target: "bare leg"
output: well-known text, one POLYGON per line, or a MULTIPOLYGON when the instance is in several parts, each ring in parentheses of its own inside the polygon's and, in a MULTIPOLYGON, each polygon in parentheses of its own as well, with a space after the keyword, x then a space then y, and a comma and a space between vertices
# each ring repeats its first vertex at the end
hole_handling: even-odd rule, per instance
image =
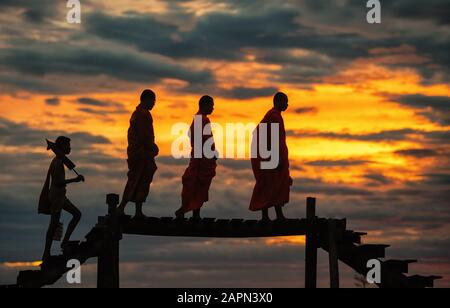
POLYGON ((284 220, 286 219, 283 212, 283 206, 276 206, 275 208, 276 212, 277 220, 284 220))
POLYGON ((178 209, 175 213, 176 220, 177 219, 183 219, 185 218, 185 214, 183 208, 184 207, 180 207, 180 209, 178 209))
POLYGON ((42 262, 44 263, 50 258, 51 254, 51 249, 54 235, 60 221, 61 213, 57 213, 59 214, 53 214, 51 215, 51 219, 48 230, 46 236, 46 241, 44 253, 42 258, 42 262))
POLYGON ((124 215, 125 209, 128 203, 128 200, 124 199, 123 198, 120 204, 116 210, 116 212, 117 216, 121 216, 124 215))
POLYGON ((72 215, 72 219, 69 224, 61 246, 63 250, 70 240, 71 237, 74 231, 81 219, 81 213, 76 206, 71 203, 67 198, 63 208, 63 209, 72 215))
POLYGON ((269 210, 267 209, 263 209, 262 212, 262 220, 263 222, 267 222, 270 221, 269 212, 269 210))
POLYGON ((201 220, 201 218, 200 214, 201 210, 199 208, 198 210, 194 210, 193 213, 193 219, 196 220, 201 220))
POLYGON ((136 202, 136 211, 135 218, 141 219, 146 217, 143 212, 143 203, 141 202, 136 202))

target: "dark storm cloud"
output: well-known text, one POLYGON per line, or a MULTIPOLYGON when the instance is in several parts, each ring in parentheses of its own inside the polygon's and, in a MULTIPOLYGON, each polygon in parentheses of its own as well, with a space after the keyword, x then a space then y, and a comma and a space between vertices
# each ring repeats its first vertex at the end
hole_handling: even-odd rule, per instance
MULTIPOLYGON (((23 76, 0 75, 0 88, 6 93, 8 93, 10 87, 15 88, 23 89, 26 91, 39 93, 62 94, 69 91, 69 86, 64 86, 64 87, 42 79, 43 78, 33 78, 29 76, 23 76)), ((0 61, 1 64, 1 58, 0 61)))
POLYGON ((444 0, 433 0, 425 2, 421 0, 397 0, 395 1, 383 1, 382 5, 389 15, 390 14, 396 17, 408 19, 415 21, 420 20, 432 20, 441 25, 446 25, 450 24, 450 9, 448 1, 444 0))
POLYGON ((78 111, 89 114, 94 115, 105 117, 109 116, 107 115, 122 114, 126 114, 129 112, 128 111, 122 108, 113 110, 105 110, 95 109, 87 107, 83 108, 79 108, 78 111))
POLYGON ((427 84, 448 82, 448 78, 450 63, 450 57, 447 51, 450 47, 447 28, 449 16, 448 0, 432 0, 425 3, 421 0, 411 1, 407 0, 387 1, 382 2, 382 24, 387 26, 377 29, 367 24, 365 17, 367 12, 366 1, 354 0, 333 1, 321 0, 308 0, 302 1, 292 0, 293 6, 303 12, 302 16, 318 25, 326 24, 337 29, 347 29, 347 31, 354 31, 361 30, 366 41, 360 45, 370 49, 380 47, 394 48, 404 45, 412 46, 417 50, 417 54, 431 60, 425 64, 394 64, 386 65, 393 68, 404 67, 410 67, 416 70, 423 78, 422 83, 427 84), (383 39, 378 39, 376 35, 381 35, 383 39), (431 23, 422 23, 422 21, 431 21, 431 23))
POLYGON ((446 96, 429 96, 418 94, 408 95, 393 97, 392 100, 404 106, 410 107, 418 110, 417 114, 423 116, 427 118, 431 121, 445 126, 450 125, 450 97, 446 96))
POLYGON ((59 3, 52 0, 38 0, 40 1, 32 0, 0 0, 0 8, 6 9, 9 8, 20 9, 25 20, 34 23, 42 23, 56 16, 59 9, 65 7, 65 3, 61 1, 59 3))
POLYGON ((355 185, 335 184, 330 183, 326 183, 319 179, 303 178, 294 178, 294 185, 292 189, 295 193, 309 194, 317 194, 331 196, 369 196, 374 194, 369 189, 361 188, 355 185))
POLYGON ((96 136, 88 133, 82 132, 69 133, 61 131, 34 129, 25 124, 15 123, 0 117, 0 144, 7 146, 25 146, 46 147, 45 138, 52 139, 64 134, 71 138, 73 142, 81 146, 86 147, 93 144, 109 144, 110 142, 108 139, 102 136, 96 136))
POLYGON ((45 100, 45 103, 50 106, 58 106, 60 103, 60 99, 57 97, 53 97, 55 98, 49 98, 45 100))
POLYGON ((439 155, 439 153, 434 150, 428 149, 407 149, 405 150, 401 150, 394 152, 397 154, 403 156, 408 156, 417 158, 421 158, 434 157, 439 155))
POLYGON ((434 144, 444 143, 450 141, 450 131, 428 131, 430 132, 406 128, 405 129, 381 131, 375 133, 359 134, 319 131, 314 131, 292 130, 287 131, 287 136, 295 138, 319 138, 340 140, 368 142, 395 142, 407 140, 418 140, 414 137, 423 137, 427 143, 434 144))
POLYGON ((252 44, 253 39, 265 45, 276 44, 273 40, 278 40, 278 36, 283 33, 287 33, 298 27, 293 23, 297 13, 290 11, 276 11, 271 13, 248 15, 240 13, 234 14, 227 14, 215 12, 198 18, 195 28, 185 33, 180 32, 178 27, 158 21, 150 15, 141 15, 113 17, 100 13, 96 13, 88 17, 87 26, 87 31, 102 37, 132 44, 143 50, 167 55, 176 58, 188 58, 193 57, 215 59, 241 59, 241 48, 252 44), (269 23, 274 27, 265 27, 269 23), (113 29, 124 29, 118 31, 113 29))
POLYGON ((425 175, 426 179, 426 183, 430 184, 431 185, 436 185, 449 186, 450 184, 450 174, 438 173, 434 174, 427 174, 425 175))
POLYGON ((78 98, 76 102, 80 105, 85 106, 78 109, 79 111, 90 114, 95 115, 103 116, 105 117, 109 115, 116 114, 124 114, 128 113, 128 111, 123 104, 115 102, 101 100, 85 97, 81 97, 83 98, 78 98))
POLYGON ((302 108, 297 108, 293 111, 297 114, 317 114, 319 111, 320 110, 316 107, 300 107, 302 108))
POLYGON ((407 139, 411 135, 417 134, 418 131, 411 129, 403 129, 399 130, 395 130, 383 131, 376 133, 360 134, 340 133, 330 132, 308 131, 288 131, 288 136, 300 138, 318 138, 333 139, 355 141, 364 141, 368 142, 385 141, 385 142, 400 141, 407 139))
POLYGON ((253 11, 237 10, 237 12, 214 12, 199 16, 192 30, 182 31, 179 27, 169 23, 160 21, 149 15, 135 15, 111 16, 100 13, 89 15, 86 25, 88 32, 109 39, 131 44, 142 50, 166 55, 175 58, 194 58, 235 60, 243 58, 243 48, 304 48, 339 57, 348 58, 367 54, 362 47, 364 39, 354 34, 320 35, 313 29, 301 25, 297 20, 300 16, 296 10, 279 7, 271 7, 253 11))
POLYGON ((95 99, 91 98, 78 98, 77 101, 79 104, 84 105, 90 106, 101 107, 117 106, 117 103, 108 102, 95 99))
MULTIPOLYGON (((198 93, 215 86, 211 72, 190 69, 167 60, 155 59, 155 54, 178 60, 199 59, 244 60, 248 52, 255 55, 256 62, 281 65, 280 70, 272 72, 275 82, 302 84, 320 83, 324 77, 334 74, 354 59, 369 56, 369 49, 377 47, 396 47, 406 44, 416 47, 419 54, 431 58, 433 63, 440 66, 412 66, 424 76, 424 82, 437 82, 436 76, 448 76, 445 72, 449 62, 449 41, 437 36, 422 36, 411 33, 387 33, 382 41, 349 30, 341 31, 326 31, 316 26, 305 26, 308 12, 319 14, 327 12, 326 22, 331 18, 337 27, 344 16, 345 21, 364 20, 366 7, 359 1, 345 1, 346 6, 325 1, 289 1, 283 4, 275 4, 270 1, 249 1, 223 1, 227 9, 209 12, 198 16, 188 12, 176 2, 171 2, 167 15, 160 14, 124 13, 118 16, 108 15, 102 12, 87 13, 83 25, 86 32, 108 40, 119 42, 129 47, 133 46, 152 55, 137 53, 128 50, 120 53, 110 49, 97 51, 93 48, 73 47, 67 50, 56 46, 50 46, 55 52, 31 51, 15 48, 3 52, 4 65, 21 73, 39 77, 48 73, 98 76, 104 74, 123 80, 135 82, 155 82, 165 78, 171 78, 187 81, 185 92, 198 93), (294 52, 300 49, 309 52, 300 54, 294 52), (185 25, 186 18, 192 22, 185 25)), ((69 90, 48 85, 39 80, 22 77, 16 80, 5 80, 1 83, 14 85, 20 88, 57 94, 69 90)), ((221 90, 225 97, 244 99, 264 96, 270 89, 248 89, 244 87, 229 91, 221 90)), ((435 113, 426 113, 427 118, 437 117, 435 113)), ((429 5, 440 7, 440 2, 434 2, 429 5)), ((4 1, 10 5, 12 1, 4 1)))
POLYGON ((424 136, 430 140, 431 142, 439 144, 440 143, 446 144, 447 143, 450 141, 450 131, 433 131, 435 132, 430 132, 424 133, 424 136))
POLYGON ((14 47, 2 49, 0 53, 0 64, 23 74, 42 77, 48 74, 74 74, 92 76, 108 75, 121 80, 140 82, 156 82, 165 78, 171 78, 199 84, 213 82, 213 77, 209 72, 186 68, 159 56, 143 54, 127 50, 113 49, 100 49, 88 47, 65 46, 60 44, 43 44, 35 43, 25 47, 14 47))
POLYGON ((425 109, 430 108, 436 111, 441 112, 450 112, 450 97, 446 96, 429 96, 418 94, 413 95, 409 95, 401 96, 395 99, 400 104, 414 108, 421 109, 425 109))
POLYGON ((319 167, 345 167, 358 166, 365 165, 370 163, 370 161, 366 160, 320 160, 316 161, 307 162, 304 164, 308 166, 319 167))
POLYGON ((369 173, 364 175, 364 178, 368 180, 373 183, 377 184, 386 185, 392 183, 392 180, 382 174, 378 173, 369 173))
POLYGON ((269 97, 274 95, 279 90, 276 88, 271 87, 261 88, 254 88, 238 87, 230 90, 224 90, 220 91, 219 95, 224 97, 227 98, 243 100, 264 97, 269 97))
MULTIPOLYGON (((414 21, 432 21, 438 25, 446 25, 450 22, 449 17, 450 11, 447 0, 432 0, 424 2, 423 0, 393 0, 391 1, 381 1, 382 7, 382 15, 384 20, 402 19, 414 21)), ((364 17, 367 11, 366 6, 367 1, 355 0, 345 0, 332 2, 325 0, 291 0, 298 5, 304 4, 305 8, 318 15, 322 14, 332 18, 334 22, 340 18, 346 18, 355 21, 364 17)))

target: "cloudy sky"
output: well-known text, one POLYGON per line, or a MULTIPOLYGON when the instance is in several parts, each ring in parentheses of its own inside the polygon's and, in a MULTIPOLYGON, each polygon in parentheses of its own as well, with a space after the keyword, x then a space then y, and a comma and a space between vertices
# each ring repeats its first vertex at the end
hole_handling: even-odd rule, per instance
MULTIPOLYGON (((280 89, 290 96, 290 109, 285 115, 294 181, 291 204, 286 208, 289 217, 304 217, 305 198, 312 195, 319 199, 319 216, 348 217, 351 229, 370 232, 365 242, 391 244, 388 257, 420 259, 421 263, 413 266, 413 273, 446 275, 437 285, 450 287, 450 97, 449 76, 450 14, 447 0, 400 0, 382 1, 382 25, 369 25, 366 21, 365 1, 355 0, 235 0, 82 0, 82 24, 76 25, 66 23, 66 1, 0 0, 0 284, 14 283, 20 263, 40 260, 48 218, 36 215, 37 201, 51 157, 46 151, 44 139, 66 134, 73 139, 73 159, 87 178, 87 183, 69 187, 69 198, 83 210, 83 221, 75 236, 81 239, 106 210, 105 195, 111 192, 121 193, 126 180, 126 133, 130 114, 135 109, 141 89, 152 88, 158 93, 158 103, 153 113, 158 143, 162 151, 157 174, 146 210, 148 215, 171 216, 180 204, 181 178, 187 162, 171 159, 172 127, 175 123, 190 123, 200 95, 209 94, 216 98, 216 110, 211 119, 219 124, 259 122, 271 105, 271 96, 280 89)), ((304 240, 300 238, 246 240, 205 240, 127 237, 122 243, 122 285, 126 287, 299 287, 303 286, 304 240)), ((226 218, 257 218, 247 210, 254 183, 249 161, 227 159, 222 162, 203 216, 226 218)), ((84 268, 84 286, 95 286, 95 262, 84 268)), ((327 257, 320 254, 320 286, 327 286, 327 257)), ((343 267, 344 285, 354 286, 353 272, 343 267)))

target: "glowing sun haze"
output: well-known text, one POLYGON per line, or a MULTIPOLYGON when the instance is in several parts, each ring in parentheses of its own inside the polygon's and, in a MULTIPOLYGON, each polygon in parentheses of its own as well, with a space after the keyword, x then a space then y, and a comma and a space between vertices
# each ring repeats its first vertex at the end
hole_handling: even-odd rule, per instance
MULTIPOLYGON (((280 90, 288 94, 290 107, 284 115, 288 136, 294 185, 288 213, 296 217, 303 215, 304 198, 309 194, 319 197, 319 216, 347 217, 352 226, 370 234, 368 241, 399 245, 391 254, 401 257, 422 259, 430 274, 450 275, 450 210, 450 149, 449 22, 447 17, 421 10, 422 2, 397 0, 384 4, 382 25, 370 25, 365 22, 365 5, 360 1, 291 0, 287 1, 256 0, 232 1, 214 0, 186 1, 82 0, 82 24, 70 25, 64 22, 66 9, 62 1, 29 1, 1 1, 0 21, 0 226, 3 234, 12 234, 10 239, 2 238, 0 260, 7 268, 34 265, 24 262, 39 258, 40 246, 36 243, 32 252, 22 248, 16 253, 10 247, 12 241, 42 241, 46 220, 34 220, 34 201, 42 183, 50 157, 45 151, 44 139, 67 133, 73 137, 73 157, 92 184, 68 190, 81 208, 94 216, 103 212, 103 194, 122 191, 126 176, 126 135, 130 115, 137 105, 140 92, 147 87, 157 92, 157 104, 153 112, 157 142, 161 149, 159 169, 147 210, 164 216, 172 215, 178 206, 184 162, 171 160, 172 126, 179 122, 190 123, 203 93, 215 97, 215 111, 210 120, 217 123, 258 123, 271 107, 273 94, 280 90), (19 230, 25 216, 29 229, 36 237, 19 230), (401 8, 406 5, 414 8, 406 12, 401 8)), ((247 211, 253 181, 250 164, 239 160, 219 162, 221 173, 213 183, 210 203, 205 206, 209 217, 255 216, 247 211)), ((275 249, 274 256, 292 253, 290 247, 304 245, 304 238, 292 238, 259 240, 261 257, 275 249)), ((174 254, 180 257, 197 253, 207 246, 217 247, 218 258, 242 254, 233 241, 219 249, 219 242, 205 242, 185 246, 174 254)), ((130 257, 128 262, 157 262, 150 245, 145 253, 130 257)), ((427 0, 427 7, 439 8, 447 1, 427 0)), ((87 222, 79 237, 90 228, 87 222)), ((449 280, 443 279, 442 285, 449 286, 449 280)))

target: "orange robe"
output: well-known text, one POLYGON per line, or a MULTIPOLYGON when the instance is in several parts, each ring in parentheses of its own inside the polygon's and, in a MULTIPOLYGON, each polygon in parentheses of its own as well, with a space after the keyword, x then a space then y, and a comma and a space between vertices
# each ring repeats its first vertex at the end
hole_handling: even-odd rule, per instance
POLYGON ((128 157, 128 181, 124 193, 124 199, 131 202, 144 203, 149 195, 150 186, 153 180, 154 175, 157 169, 155 158, 158 154, 158 149, 155 143, 155 139, 152 116, 148 110, 139 105, 133 114, 130 121, 130 127, 128 131, 128 147, 127 151, 128 157))
MULTIPOLYGON (((182 178, 183 187, 182 194, 182 208, 185 213, 195 210, 201 209, 205 202, 209 202, 209 190, 213 179, 216 175, 216 168, 217 166, 216 159, 209 159, 205 157, 199 158, 194 158, 194 146, 195 142, 194 123, 192 123, 190 130, 190 135, 192 150, 190 163, 182 178)), ((210 119, 206 116, 202 116, 202 132, 206 125, 210 124, 210 119)), ((214 136, 210 135, 208 136, 203 136, 202 141, 202 148, 206 141, 214 136)), ((215 152, 215 145, 213 144, 212 148, 215 152)))
POLYGON ((261 169, 261 162, 271 160, 269 159, 262 159, 259 152, 259 139, 260 125, 256 130, 253 138, 258 147, 257 157, 252 159, 252 165, 253 171, 256 181, 250 206, 250 211, 258 211, 276 206, 283 206, 289 202, 290 196, 290 188, 292 185, 292 180, 289 169, 289 158, 284 121, 280 112, 272 108, 260 123, 266 123, 268 127, 267 131, 268 135, 267 146, 270 147, 270 138, 271 134, 270 125, 275 123, 279 125, 279 156, 281 167, 270 170, 261 169))

